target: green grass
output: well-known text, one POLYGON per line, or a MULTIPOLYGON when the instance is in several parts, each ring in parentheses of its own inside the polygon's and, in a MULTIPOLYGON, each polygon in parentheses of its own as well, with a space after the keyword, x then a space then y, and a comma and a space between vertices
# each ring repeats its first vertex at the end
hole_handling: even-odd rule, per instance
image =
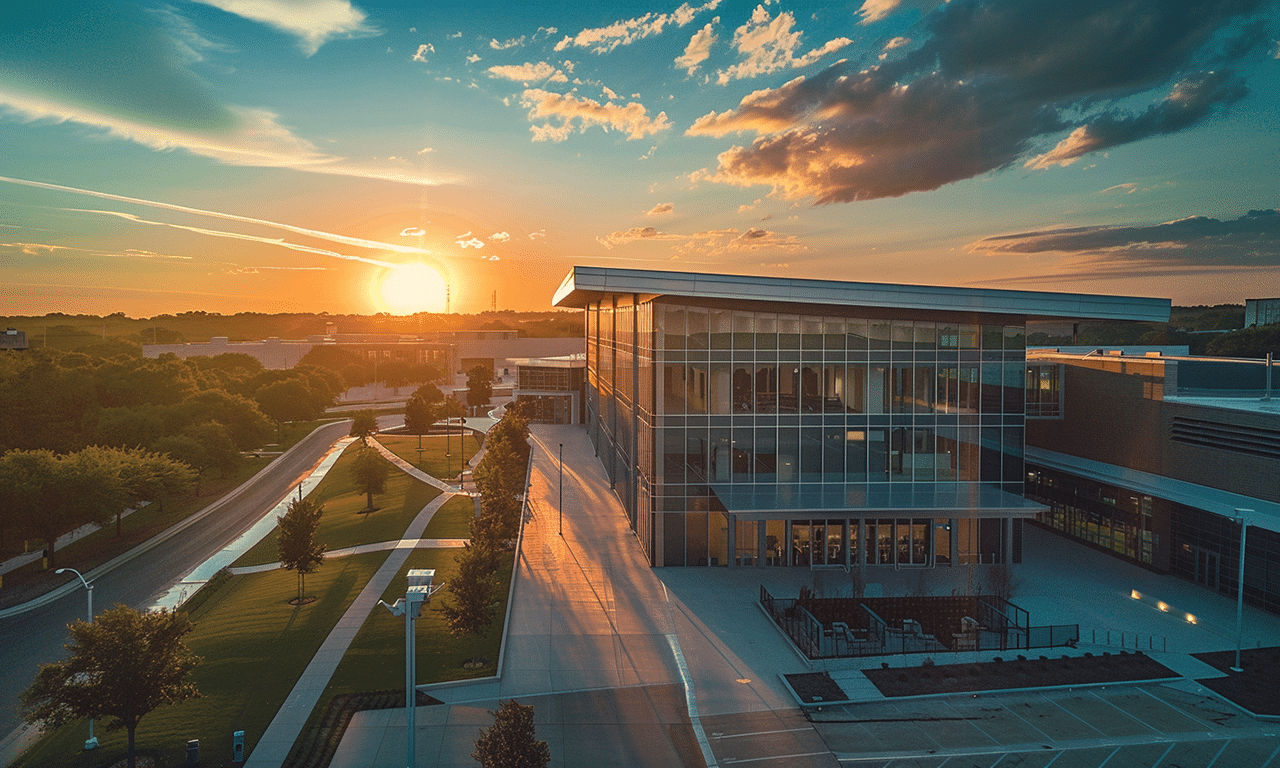
MULTIPOLYGON (((284 570, 231 578, 193 613, 195 627, 187 643, 204 660, 193 676, 203 698, 159 709, 144 718, 138 727, 138 751, 156 754, 162 766, 184 765, 186 740, 200 739, 202 766, 231 765, 231 732, 245 730, 246 754, 250 753, 310 660, 342 614, 386 558, 386 553, 370 553, 326 562, 307 581, 307 592, 320 599, 297 609, 287 602, 296 595, 296 574, 284 570)), ((98 722, 99 749, 88 754, 82 750, 88 724, 79 721, 47 735, 13 765, 18 766, 55 766, 59 768, 94 768, 111 764, 126 755, 125 731, 106 732, 105 722, 98 722)))
MULTIPOLYGON (((485 638, 476 639, 451 635, 438 609, 441 600, 447 597, 447 590, 434 597, 432 606, 425 607, 415 626, 417 671, 418 684, 494 676, 501 641, 514 559, 499 570, 500 602, 496 609, 495 620, 485 638), (485 657, 489 663, 475 669, 465 669, 462 663, 477 655, 485 657)), ((317 727, 332 698, 340 694, 404 688, 404 619, 392 616, 387 610, 379 609, 371 613, 356 636, 303 730, 304 734, 317 727)), ((407 586, 407 570, 411 568, 435 568, 435 584, 445 584, 457 572, 456 550, 414 550, 381 598, 390 603, 403 596, 407 586)))
MULTIPOLYGON (((319 485, 308 496, 324 505, 324 511, 315 540, 327 545, 330 551, 362 544, 401 539, 409 524, 430 501, 440 495, 441 491, 393 467, 387 481, 385 493, 374 496, 375 513, 361 514, 367 507, 367 497, 358 491, 350 476, 350 469, 361 446, 354 442, 331 468, 319 485)), ((266 564, 277 561, 278 555, 275 535, 269 535, 236 560, 235 566, 266 564)))
POLYGON ((433 539, 464 539, 470 537, 470 522, 474 517, 474 499, 466 496, 455 496, 447 501, 435 514, 423 533, 422 538, 433 539))
POLYGON ((479 451, 480 441, 471 432, 460 438, 457 433, 446 439, 445 435, 423 435, 421 441, 423 449, 420 457, 417 449, 419 442, 418 436, 378 435, 377 440, 389 450, 410 464, 420 469, 429 475, 444 480, 455 478, 459 473, 459 464, 468 461, 479 451), (453 455, 446 458, 446 449, 453 455))

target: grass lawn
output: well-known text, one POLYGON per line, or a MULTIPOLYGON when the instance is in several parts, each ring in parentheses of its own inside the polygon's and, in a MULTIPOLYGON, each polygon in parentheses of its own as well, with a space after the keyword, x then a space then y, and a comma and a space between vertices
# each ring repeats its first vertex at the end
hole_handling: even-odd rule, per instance
MULTIPOLYGON (((374 496, 375 513, 361 514, 367 507, 367 497, 357 490, 350 476, 350 469, 361 446, 357 442, 348 447, 309 497, 324 504, 324 511, 315 539, 325 544, 332 550, 363 544, 400 539, 409 524, 430 501, 440 495, 441 491, 392 467, 387 480, 385 493, 374 496)), ((236 566, 254 565, 275 562, 278 558, 276 536, 270 534, 237 560, 236 566)))
MULTIPOLYGON (((296 609, 287 602, 296 595, 296 574, 282 570, 231 578, 193 613, 195 629, 187 638, 189 646, 205 660, 192 675, 203 697, 171 707, 163 707, 143 718, 138 730, 137 749, 157 755, 161 766, 184 765, 187 739, 200 739, 202 766, 231 765, 231 736, 234 730, 245 730, 246 755, 251 752, 299 676, 344 611, 384 561, 387 553, 372 553, 328 561, 307 579, 307 592, 321 599, 296 609)), ((47 735, 13 765, 88 768, 109 765, 126 754, 125 731, 107 732, 103 721, 95 727, 102 746, 89 754, 82 750, 88 724, 80 721, 47 735)), ((403 636, 391 632, 390 641, 403 636)))
MULTIPOLYGON (((416 623, 417 682, 421 684, 493 676, 496 671, 514 559, 499 570, 500 600, 495 612, 495 621, 485 638, 457 637, 449 633, 445 621, 437 609, 442 599, 447 599, 448 593, 443 589, 423 611, 416 623), (463 662, 477 655, 486 657, 489 663, 475 670, 463 668, 463 662)), ((340 694, 404 688, 404 619, 392 616, 387 610, 379 609, 371 613, 355 638, 310 717, 303 734, 317 727, 332 698, 340 694)), ((454 559, 458 550, 414 550, 381 598, 390 603, 403 596, 407 585, 407 570, 411 568, 435 568, 435 584, 447 583, 457 569, 454 559)))
POLYGON ((475 507, 473 498, 465 496, 455 496, 447 501, 435 514, 423 533, 422 538, 433 539, 465 539, 470 537, 470 522, 475 516, 475 507))
POLYGON ((388 449, 407 462, 434 477, 444 480, 456 478, 460 472, 459 464, 467 462, 479 451, 481 441, 470 430, 461 438, 456 433, 449 437, 442 435, 424 435, 421 439, 423 450, 420 456, 417 449, 419 442, 418 436, 404 435, 378 435, 377 440, 388 449), (447 449, 453 455, 446 458, 445 454, 447 449))

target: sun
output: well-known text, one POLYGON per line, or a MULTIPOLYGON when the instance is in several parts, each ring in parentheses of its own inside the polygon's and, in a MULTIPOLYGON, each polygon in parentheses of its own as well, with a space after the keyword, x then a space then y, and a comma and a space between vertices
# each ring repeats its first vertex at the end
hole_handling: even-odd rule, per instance
POLYGON ((433 267, 420 263, 407 263, 386 271, 378 286, 378 295, 384 310, 396 314, 411 314, 417 312, 442 312, 446 303, 446 282, 440 273, 433 267))

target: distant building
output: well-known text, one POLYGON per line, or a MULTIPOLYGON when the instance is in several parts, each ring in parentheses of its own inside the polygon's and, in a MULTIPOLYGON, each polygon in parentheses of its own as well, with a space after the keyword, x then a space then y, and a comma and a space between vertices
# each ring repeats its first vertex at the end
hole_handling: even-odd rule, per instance
POLYGON ((1280 298, 1272 298, 1268 299, 1246 299, 1245 306, 1245 312, 1244 327, 1269 325, 1280 323, 1280 298))
POLYGON ((585 420, 585 393, 584 386, 586 366, 586 354, 559 357, 541 358, 528 358, 516 360, 517 371, 514 399, 519 404, 526 404, 531 410, 531 420, 535 423, 566 424, 580 424, 585 420))
POLYGON ((1280 613, 1280 399, 1269 398, 1271 382, 1280 384, 1280 376, 1269 376, 1265 361, 1157 355, 1077 354, 1045 350, 1028 352, 1028 416, 1026 424, 1026 496, 1049 507, 1036 518, 1042 524, 1070 538, 1161 573, 1170 573, 1232 597, 1238 585, 1240 510, 1249 510, 1244 600, 1273 613, 1280 613), (1045 403, 1033 411, 1033 399, 1045 403))
POLYGON ((0 336, 0 350, 24 350, 28 349, 28 344, 25 331, 21 331, 13 328, 7 328, 0 336))
POLYGON ((434 365, 445 373, 446 379, 463 374, 477 364, 493 368, 497 376, 515 369, 514 359, 582 353, 584 342, 582 338, 519 338, 516 330, 478 330, 444 331, 410 335, 392 334, 339 334, 313 335, 304 340, 285 340, 274 337, 259 341, 230 342, 227 337, 214 337, 206 342, 143 345, 143 355, 152 359, 169 352, 183 358, 231 353, 248 354, 269 369, 293 368, 315 346, 332 345, 350 349, 369 360, 414 362, 434 365))

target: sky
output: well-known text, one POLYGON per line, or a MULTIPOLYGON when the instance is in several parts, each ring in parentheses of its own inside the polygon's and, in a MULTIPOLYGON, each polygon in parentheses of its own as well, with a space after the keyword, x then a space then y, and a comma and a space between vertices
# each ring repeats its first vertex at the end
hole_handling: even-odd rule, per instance
POLYGON ((303 0, 44 0, 9 4, 0 33, 0 315, 121 312, 134 318, 187 311, 376 313, 549 309, 555 289, 573 265, 1147 296, 1192 306, 1280 296, 1280 13, 1274 0, 854 0, 850 2, 550 2, 303 0))

